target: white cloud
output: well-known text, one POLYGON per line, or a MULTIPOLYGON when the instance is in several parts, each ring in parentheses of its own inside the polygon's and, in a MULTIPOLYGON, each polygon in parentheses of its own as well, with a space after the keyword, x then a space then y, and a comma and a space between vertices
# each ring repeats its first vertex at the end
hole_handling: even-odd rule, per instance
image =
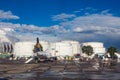
POLYGON ((19 41, 17 40, 23 41, 32 41, 36 39, 37 36, 38 38, 39 36, 40 40, 51 41, 57 41, 61 39, 62 38, 60 38, 57 36, 55 36, 61 33, 65 33, 67 31, 63 30, 65 29, 59 26, 60 25, 55 25, 48 27, 42 27, 33 25, 19 24, 8 23, 4 22, 0 22, 0 32, 2 36, 6 36, 13 41, 19 41), (16 40, 14 40, 15 38, 16 40))
POLYGON ((41 40, 51 41, 58 40, 67 39, 83 41, 90 40, 103 40, 105 38, 106 40, 110 38, 110 39, 113 38, 119 40, 120 40, 119 36, 120 34, 120 18, 110 15, 93 14, 91 15, 83 16, 79 16, 67 21, 63 22, 62 21, 59 25, 55 25, 47 27, 42 27, 33 25, 19 24, 8 23, 4 22, 0 22, 0 30, 2 30, 4 34, 4 35, 11 36, 12 36, 20 40, 33 40, 37 37, 40 37, 41 40))
POLYGON ((108 10, 105 10, 98 14, 92 14, 81 16, 76 16, 73 14, 65 14, 65 13, 51 17, 55 20, 62 20, 59 24, 47 27, 35 26, 36 25, 19 24, 8 23, 4 22, 0 22, 0 32, 2 36, 6 36, 10 38, 11 39, 15 38, 16 39, 23 41, 28 40, 26 41, 35 40, 37 36, 38 38, 39 36, 40 40, 53 41, 57 41, 67 39, 83 41, 102 41, 111 43, 110 42, 110 41, 114 42, 119 41, 120 43, 120 37, 119 39, 120 31, 120 17, 117 17, 110 14, 108 13, 107 15, 108 10), (65 20, 67 21, 64 21, 65 20))
POLYGON ((6 35, 6 33, 2 30, 0 30, 0 34, 2 35, 6 35))
MULTIPOLYGON (((99 11, 96 9, 91 7, 82 8, 84 8, 74 11, 75 14, 79 14, 79 15, 90 15, 90 14, 98 13, 99 11)), ((106 10, 103 13, 108 11, 106 10)), ((100 13, 101 13, 101 12, 100 13)))
POLYGON ((15 31, 11 28, 1 28, 2 30, 6 32, 10 32, 15 31))
POLYGON ((13 15, 11 11, 6 11, 6 12, 2 10, 0 10, 0 20, 8 19, 6 20, 13 19, 19 19, 19 17, 15 15, 13 15))
POLYGON ((101 13, 101 14, 106 15, 113 15, 109 13, 110 10, 108 8, 107 10, 103 10, 101 13))
POLYGON ((100 14, 92 14, 84 16, 78 16, 74 18, 71 20, 63 22, 60 23, 61 27, 62 26, 64 27, 62 28, 69 29, 69 32, 65 33, 67 34, 62 34, 63 37, 61 37, 65 39, 78 40, 83 42, 88 41, 100 41, 110 45, 110 44, 113 45, 120 46, 119 44, 116 44, 120 42, 120 36, 119 38, 120 32, 120 17, 114 16, 112 14, 110 15, 106 13, 104 14, 98 13, 100 14))
POLYGON ((76 17, 76 15, 72 14, 61 13, 61 14, 56 15, 52 16, 52 19, 55 21, 61 20, 64 21, 68 20, 68 19, 76 17))
POLYGON ((81 16, 77 17, 70 21, 62 22, 61 25, 68 28, 73 29, 74 32, 76 30, 77 32, 76 28, 83 31, 106 31, 104 32, 108 31, 112 33, 118 31, 119 30, 120 32, 120 27, 119 29, 120 23, 120 18, 118 17, 111 16, 105 15, 94 14, 86 16, 81 16))
POLYGON ((79 27, 77 27, 72 30, 75 32, 82 32, 82 29, 79 27))
POLYGON ((75 13, 80 13, 81 11, 80 10, 76 10, 76 11, 73 12, 75 13))

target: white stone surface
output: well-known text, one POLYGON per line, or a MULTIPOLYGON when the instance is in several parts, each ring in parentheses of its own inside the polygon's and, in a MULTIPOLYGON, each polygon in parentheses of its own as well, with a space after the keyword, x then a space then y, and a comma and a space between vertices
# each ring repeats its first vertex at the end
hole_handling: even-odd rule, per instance
POLYGON ((106 52, 105 49, 104 44, 101 42, 85 42, 87 43, 83 43, 82 46, 89 46, 93 47, 93 50, 95 54, 101 53, 105 53, 106 52))

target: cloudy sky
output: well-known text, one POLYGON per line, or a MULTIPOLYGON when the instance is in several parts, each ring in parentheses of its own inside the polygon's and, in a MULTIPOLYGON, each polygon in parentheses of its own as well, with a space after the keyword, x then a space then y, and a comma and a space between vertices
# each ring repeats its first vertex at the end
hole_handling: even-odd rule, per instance
POLYGON ((81 42, 93 42, 91 41, 99 42, 103 42, 105 45, 105 47, 114 46, 118 48, 120 51, 120 0, 33 0, 0 0, 0 40, 1 40, 7 37, 8 40, 17 41, 30 41, 35 40, 37 36, 38 37, 42 40, 51 41, 70 40, 77 40, 81 42))

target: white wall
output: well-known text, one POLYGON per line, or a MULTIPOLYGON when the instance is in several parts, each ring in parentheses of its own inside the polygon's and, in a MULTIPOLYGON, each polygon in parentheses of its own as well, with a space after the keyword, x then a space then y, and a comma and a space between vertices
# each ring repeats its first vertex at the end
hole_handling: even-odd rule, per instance
MULTIPOLYGON (((16 42, 14 46, 14 50, 13 54, 16 56, 21 57, 27 57, 35 55, 34 54, 33 52, 34 48, 35 44, 36 46, 36 42, 16 42)), ((44 41, 39 41, 40 43, 43 47, 43 51, 46 51, 48 49, 49 45, 49 43, 44 41)))
POLYGON ((83 43, 82 46, 89 46, 93 47, 93 50, 95 54, 99 53, 103 53, 104 55, 105 51, 106 53, 105 48, 102 42, 85 42, 87 43, 83 43))
POLYGON ((60 42, 51 43, 50 45, 49 52, 49 54, 50 52, 52 56, 73 56, 75 54, 80 54, 81 53, 81 49, 80 44, 78 41, 62 41, 60 42))
POLYGON ((51 56, 73 56, 72 49, 72 48, 71 44, 62 42, 57 42, 55 43, 51 43, 50 50, 51 56))
POLYGON ((14 49, 14 53, 13 54, 17 57, 26 57, 33 56, 33 51, 35 43, 33 42, 17 42, 16 44, 15 42, 14 49))
POLYGON ((75 54, 80 54, 82 50, 81 49, 80 43, 77 41, 62 41, 62 42, 71 44, 72 48, 72 53, 75 54))
MULTIPOLYGON (((39 41, 40 43, 43 47, 43 51, 45 51, 51 55, 52 56, 64 56, 68 55, 69 56, 73 56, 75 54, 81 53, 81 50, 80 43, 76 41, 64 41, 51 43, 43 41, 39 41)), ((17 56, 22 57, 26 57, 33 56, 33 51, 34 47, 36 44, 36 42, 17 42, 16 44, 15 42, 14 49, 14 54, 17 56)), ((105 53, 105 49, 103 45, 103 43, 99 42, 86 42, 88 43, 84 43, 81 45, 85 46, 89 45, 92 46, 95 53, 105 53)))

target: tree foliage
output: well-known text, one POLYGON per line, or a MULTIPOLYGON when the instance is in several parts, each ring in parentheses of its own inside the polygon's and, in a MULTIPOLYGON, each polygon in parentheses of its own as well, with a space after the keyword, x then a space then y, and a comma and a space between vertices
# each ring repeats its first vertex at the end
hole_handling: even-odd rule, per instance
POLYGON ((116 48, 112 46, 111 46, 107 49, 107 53, 109 53, 111 58, 114 58, 115 56, 115 54, 113 53, 117 52, 117 48, 116 48))
POLYGON ((82 48, 82 52, 87 54, 88 55, 92 55, 93 53, 93 48, 90 46, 83 46, 82 48))

